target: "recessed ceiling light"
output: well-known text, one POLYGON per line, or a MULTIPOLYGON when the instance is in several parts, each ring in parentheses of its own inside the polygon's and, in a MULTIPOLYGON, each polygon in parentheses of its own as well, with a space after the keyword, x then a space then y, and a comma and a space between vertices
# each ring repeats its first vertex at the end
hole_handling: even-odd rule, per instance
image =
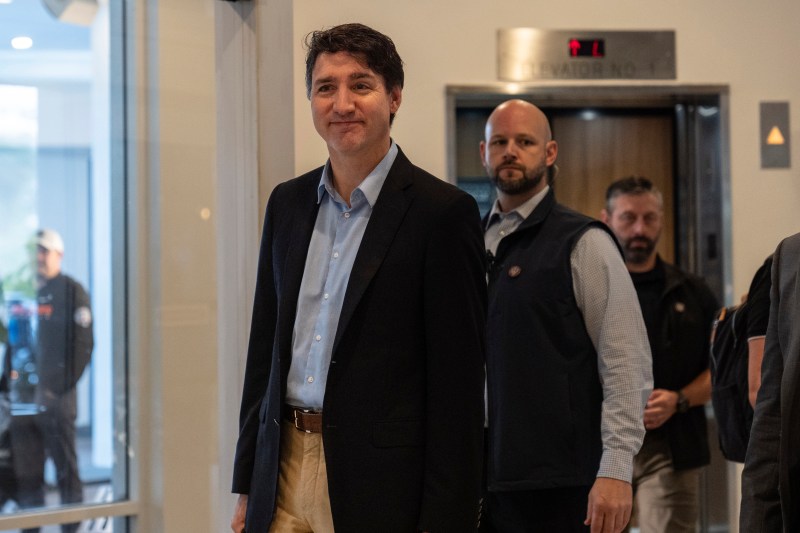
POLYGON ((24 36, 19 36, 11 39, 11 45, 14 49, 21 50, 30 49, 33 45, 33 41, 30 37, 24 36))

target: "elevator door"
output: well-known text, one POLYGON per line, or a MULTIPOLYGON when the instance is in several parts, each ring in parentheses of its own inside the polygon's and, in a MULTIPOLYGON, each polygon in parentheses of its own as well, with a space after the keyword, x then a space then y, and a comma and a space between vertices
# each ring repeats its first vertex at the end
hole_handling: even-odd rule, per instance
POLYGON ((550 117, 553 134, 559 145, 558 173, 553 184, 557 199, 562 203, 591 217, 598 218, 605 205, 605 191, 614 180, 629 176, 642 176, 648 178, 661 190, 664 200, 664 226, 657 252, 668 262, 675 262, 674 243, 675 236, 673 148, 674 123, 672 110, 594 110, 589 108, 576 110, 544 110, 550 117))
POLYGON ((603 206, 605 189, 611 181, 632 174, 645 176, 653 180, 664 193, 665 226, 659 249, 662 258, 702 277, 722 302, 732 302, 730 262, 731 243, 727 153, 727 86, 696 87, 538 87, 522 88, 512 84, 513 94, 502 93, 503 84, 496 93, 485 87, 448 87, 448 155, 449 179, 475 196, 483 215, 488 212, 496 194, 488 180, 479 155, 478 146, 483 137, 486 120, 494 107, 508 98, 523 98, 536 104, 547 113, 560 148, 557 163, 560 169, 554 183, 558 201, 596 218, 603 206))

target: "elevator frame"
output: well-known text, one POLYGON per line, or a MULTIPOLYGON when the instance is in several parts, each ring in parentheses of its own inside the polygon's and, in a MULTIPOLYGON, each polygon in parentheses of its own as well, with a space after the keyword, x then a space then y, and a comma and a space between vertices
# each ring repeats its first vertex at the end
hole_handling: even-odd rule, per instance
MULTIPOLYGON (((513 83, 502 82, 478 85, 450 85, 446 87, 446 120, 447 176, 451 183, 458 184, 458 137, 457 114, 460 108, 492 108, 510 98, 520 98, 546 109, 582 109, 603 110, 633 108, 638 109, 670 109, 674 112, 675 196, 675 242, 676 262, 682 269, 702 275, 721 303, 730 304, 734 300, 732 276, 732 240, 730 176, 729 89, 727 85, 656 84, 634 82, 624 85, 616 81, 611 83, 595 82, 588 84, 513 83)), ((736 469, 728 465, 726 475, 728 497, 725 503, 729 524, 710 524, 708 508, 710 489, 706 475, 701 483, 700 532, 726 530, 739 514, 732 511, 737 490, 736 469)), ((709 404, 707 408, 712 455, 720 456, 716 443, 713 415, 709 404)))

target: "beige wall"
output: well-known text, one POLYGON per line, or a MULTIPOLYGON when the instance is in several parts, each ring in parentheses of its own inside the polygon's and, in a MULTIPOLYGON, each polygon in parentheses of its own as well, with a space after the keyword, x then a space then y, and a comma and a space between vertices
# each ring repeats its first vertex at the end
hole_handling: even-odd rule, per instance
POLYGON ((309 31, 345 22, 361 21, 391 36, 406 64, 406 90, 392 135, 415 163, 444 178, 446 171, 445 107, 445 86, 449 84, 478 84, 496 81, 495 60, 495 30, 519 26, 555 29, 676 30, 678 84, 726 84, 730 86, 730 162, 732 186, 732 207, 734 295, 746 291, 753 273, 782 237, 800 230, 800 150, 800 72, 797 68, 796 20, 800 20, 800 3, 790 0, 758 4, 740 1, 640 0, 570 0, 558 3, 535 0, 504 0, 493 3, 465 0, 456 3, 418 0, 402 2, 347 0, 306 0, 294 2, 295 56, 295 126, 296 170, 300 172, 317 166, 326 160, 325 147, 314 132, 303 87, 303 58, 302 37, 309 31), (760 101, 790 101, 794 170, 760 170, 758 110, 760 101))

